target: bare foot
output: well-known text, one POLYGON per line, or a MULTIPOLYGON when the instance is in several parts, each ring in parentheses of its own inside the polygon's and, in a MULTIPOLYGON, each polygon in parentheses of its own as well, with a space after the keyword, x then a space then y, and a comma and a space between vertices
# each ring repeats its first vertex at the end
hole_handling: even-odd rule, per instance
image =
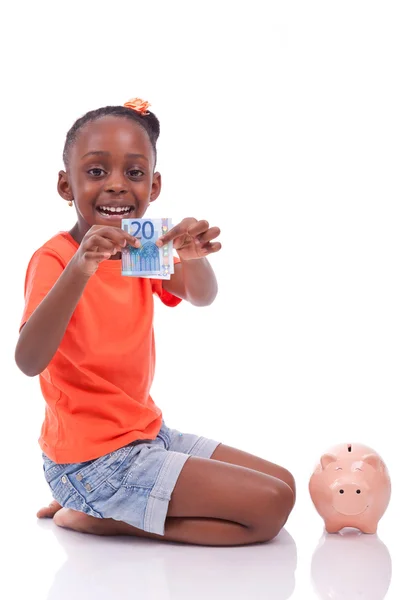
MULTIPOLYGON (((125 523, 111 519, 100 519, 71 509, 63 508, 56 513, 54 519, 54 523, 60 527, 69 529, 83 533, 87 533, 104 536, 134 535, 139 536, 153 537, 152 534, 147 534, 125 523)), ((154 537, 160 537, 154 535, 154 537)))
POLYGON ((57 501, 53 500, 49 505, 49 506, 41 508, 37 513, 37 517, 40 518, 53 518, 56 513, 62 508, 60 504, 57 501))
POLYGON ((62 508, 55 516, 54 520, 55 524, 61 527, 84 533, 91 533, 93 526, 91 522, 95 518, 80 512, 70 509, 62 508))
POLYGON ((37 514, 37 518, 54 518, 55 525, 83 533, 90 533, 98 535, 114 536, 117 535, 130 535, 159 538, 159 536, 145 533, 128 524, 110 519, 100 519, 71 509, 63 508, 57 501, 53 500, 48 507, 44 507, 39 510, 37 514))

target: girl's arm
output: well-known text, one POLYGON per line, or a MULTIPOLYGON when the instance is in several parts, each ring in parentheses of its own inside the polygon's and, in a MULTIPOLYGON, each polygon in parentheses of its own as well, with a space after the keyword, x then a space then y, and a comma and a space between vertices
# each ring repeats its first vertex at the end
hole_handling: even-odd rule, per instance
POLYGON ((45 370, 56 352, 61 342, 72 315, 90 277, 77 267, 73 259, 67 266, 53 287, 36 309, 23 327, 16 347, 15 356, 16 364, 25 375, 33 377, 45 370))
POLYGON ((175 265, 175 271, 170 280, 163 281, 163 288, 172 294, 187 301, 196 306, 206 306, 211 304, 214 300, 217 294, 218 288, 217 281, 213 270, 209 262, 206 258, 195 260, 183 261, 175 265))
POLYGON ((179 264, 175 264, 175 271, 170 280, 164 280, 163 287, 167 291, 198 306, 205 306, 211 304, 217 295, 218 288, 215 275, 206 257, 207 255, 217 252, 221 249, 221 243, 212 241, 220 235, 220 229, 216 227, 210 228, 207 221, 198 221, 193 218, 185 218, 157 241, 157 246, 161 247, 171 241, 181 260, 179 264))
POLYGON ((122 230, 112 227, 93 226, 87 233, 83 239, 78 250, 49 292, 37 307, 21 330, 15 353, 15 360, 22 372, 29 376, 36 376, 45 370, 56 352, 61 342, 72 315, 90 277, 97 271, 99 264, 118 252, 127 244, 138 247, 140 243, 137 239, 122 230))

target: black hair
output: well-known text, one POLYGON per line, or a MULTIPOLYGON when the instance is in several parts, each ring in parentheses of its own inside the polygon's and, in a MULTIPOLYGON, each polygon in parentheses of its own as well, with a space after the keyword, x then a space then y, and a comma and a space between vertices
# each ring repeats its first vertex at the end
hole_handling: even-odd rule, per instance
POLYGON ((69 151, 76 139, 79 131, 86 123, 94 121, 108 115, 127 118, 132 120, 139 124, 147 133, 155 153, 155 161, 157 157, 156 143, 160 133, 160 123, 155 114, 147 110, 147 114, 143 115, 129 108, 122 106, 108 106, 93 110, 88 112, 77 120, 70 129, 67 134, 63 152, 63 158, 65 166, 68 167, 69 151))

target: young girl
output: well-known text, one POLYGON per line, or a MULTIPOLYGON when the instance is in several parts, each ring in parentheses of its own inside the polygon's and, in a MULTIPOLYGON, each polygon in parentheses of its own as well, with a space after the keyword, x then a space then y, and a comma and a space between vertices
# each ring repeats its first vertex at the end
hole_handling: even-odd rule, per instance
POLYGON ((161 192, 161 175, 155 171, 159 123, 146 102, 136 99, 121 106, 93 110, 77 120, 67 135, 63 154, 65 169, 58 174, 58 193, 78 214, 74 227, 51 238, 33 256, 28 267, 25 285, 25 306, 15 357, 21 371, 31 377, 38 375, 47 408, 39 442, 43 453, 44 473, 55 500, 37 515, 52 517, 57 525, 82 532, 104 535, 130 535, 204 545, 241 545, 273 539, 285 524, 294 504, 295 486, 292 475, 281 467, 212 440, 168 428, 150 395, 155 363, 153 328, 153 294, 157 295, 166 306, 175 307, 184 299, 199 307, 211 304, 218 292, 215 276, 206 256, 220 250, 219 229, 194 218, 185 219, 158 240, 159 247, 172 240, 178 259, 171 280, 121 277, 121 249, 128 244, 138 248, 139 241, 121 229, 121 218, 142 218, 151 202, 155 201, 161 192))

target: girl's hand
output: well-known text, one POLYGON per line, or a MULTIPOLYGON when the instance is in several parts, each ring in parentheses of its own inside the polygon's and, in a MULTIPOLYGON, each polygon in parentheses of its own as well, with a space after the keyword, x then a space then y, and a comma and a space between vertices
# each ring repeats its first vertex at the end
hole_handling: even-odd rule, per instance
POLYGON ((129 244, 135 247, 140 247, 140 241, 121 229, 115 227, 94 225, 86 234, 83 239, 77 252, 72 259, 79 270, 84 274, 88 276, 92 276, 97 271, 99 264, 122 250, 122 248, 129 244))
POLYGON ((210 228, 208 222, 204 220, 200 221, 194 218, 185 218, 163 236, 155 243, 160 247, 171 241, 180 258, 185 261, 202 258, 221 249, 221 243, 211 241, 220 235, 220 229, 217 227, 210 228))

